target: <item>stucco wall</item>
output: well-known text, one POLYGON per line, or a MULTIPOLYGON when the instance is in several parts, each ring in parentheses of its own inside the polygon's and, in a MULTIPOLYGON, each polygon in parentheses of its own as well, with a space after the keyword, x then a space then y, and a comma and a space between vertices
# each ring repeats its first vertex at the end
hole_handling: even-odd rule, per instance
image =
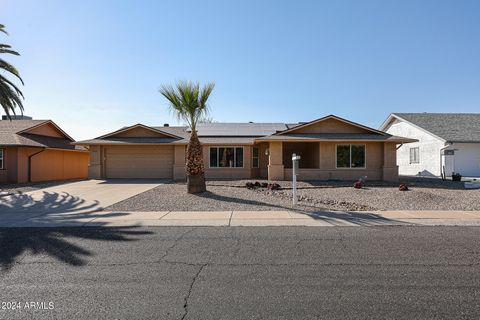
POLYGON ((115 134, 114 137, 169 137, 166 135, 164 135, 158 132, 154 131, 141 127, 136 127, 129 130, 115 134))
POLYGON ((293 133, 365 133, 369 131, 359 127, 334 119, 328 119, 323 121, 300 128, 294 130, 293 133))
POLYGON ((14 147, 10 148, 5 148, 5 170, 0 170, 0 182, 5 183, 24 183, 28 182, 28 157, 35 154, 31 159, 31 182, 58 180, 79 179, 87 177, 88 163, 89 154, 86 152, 47 149, 43 151, 41 148, 22 147, 14 147))
POLYGON ((93 145, 89 147, 90 153, 89 161, 88 166, 88 177, 91 179, 101 179, 103 176, 103 167, 102 162, 103 164, 102 157, 103 159, 102 152, 102 146, 93 146, 93 145))
POLYGON ((30 134, 35 134, 45 136, 64 138, 65 137, 56 127, 49 123, 42 125, 33 129, 26 131, 30 134))
POLYGON ((415 127, 410 124, 396 119, 390 125, 387 129, 386 132, 390 134, 419 140, 419 142, 405 144, 397 150, 397 164, 399 167, 399 175, 416 175, 420 173, 427 176, 441 176, 440 151, 445 145, 443 141, 428 133, 415 127), (419 147, 420 162, 416 164, 410 164, 410 148, 414 148, 419 147))
POLYGON ((31 178, 32 182, 55 180, 81 179, 87 177, 88 167, 88 162, 89 154, 85 152, 69 151, 57 150, 46 150, 34 156, 31 162, 31 178))
MULTIPOLYGON (((341 168, 336 168, 336 145, 340 143, 332 142, 320 142, 320 164, 319 169, 300 169, 299 172, 298 179, 303 180, 327 180, 331 179, 346 180, 356 180, 363 176, 367 176, 369 180, 383 180, 384 156, 384 142, 370 142, 364 143, 366 147, 366 165, 365 169, 341 168)), ((292 179, 292 169, 285 169, 285 180, 289 180, 292 179)), ((389 153, 386 157, 386 159, 395 159, 395 153, 390 151, 392 149, 387 149, 389 153)), ((349 144, 349 142, 343 142, 340 144, 349 144)), ((358 142, 352 142, 352 144, 358 144, 358 142)), ((395 180, 395 176, 393 179, 386 179, 389 180, 395 180)))
POLYGON ((203 153, 205 168, 205 179, 249 179, 252 173, 251 170, 251 147, 253 146, 247 145, 240 146, 238 145, 203 145, 203 153), (210 157, 209 150, 210 147, 243 147, 244 161, 242 168, 210 168, 209 163, 210 157))
POLYGON ((17 180, 17 157, 18 147, 7 147, 2 149, 4 150, 4 169, 0 169, 0 183, 15 183, 17 180))

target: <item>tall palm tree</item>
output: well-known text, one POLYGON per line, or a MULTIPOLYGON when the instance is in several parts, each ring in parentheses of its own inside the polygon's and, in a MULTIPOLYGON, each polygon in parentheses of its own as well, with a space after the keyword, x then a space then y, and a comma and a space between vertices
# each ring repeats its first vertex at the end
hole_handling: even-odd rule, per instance
MULTIPOLYGON (((0 104, 9 118, 11 119, 10 113, 16 114, 16 108, 18 107, 22 113, 24 109, 22 101, 24 97, 22 93, 15 84, 4 76, 2 71, 0 74, 0 104)), ((23 81, 18 72, 16 68, 4 60, 0 58, 0 70, 15 76, 15 77, 19 79, 23 86, 23 81)), ((19 56, 19 53, 11 49, 10 45, 0 43, 0 54, 9 54, 19 56)), ((5 25, 0 24, 0 32, 8 35, 5 29, 5 25)))
POLYGON ((163 85, 159 91, 168 101, 172 112, 176 115, 178 119, 186 122, 191 130, 189 142, 187 148, 186 172, 187 176, 187 189, 188 193, 198 193, 206 191, 206 187, 204 173, 204 167, 202 147, 198 138, 197 131, 197 124, 201 119, 205 118, 208 113, 208 108, 207 101, 214 88, 214 83, 209 83, 201 88, 199 82, 195 83, 188 81, 179 81, 175 87, 168 85, 163 85))

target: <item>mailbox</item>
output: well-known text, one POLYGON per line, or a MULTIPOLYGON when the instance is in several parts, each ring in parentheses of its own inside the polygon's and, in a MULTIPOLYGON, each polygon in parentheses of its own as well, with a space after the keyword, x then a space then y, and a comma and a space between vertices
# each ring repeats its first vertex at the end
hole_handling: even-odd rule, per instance
POLYGON ((299 169, 299 161, 301 158, 302 157, 295 155, 297 154, 292 154, 292 160, 293 174, 297 174, 299 169))
POLYGON ((297 160, 298 161, 293 161, 293 169, 295 173, 297 173, 299 169, 299 161, 297 160))
POLYGON ((299 161, 301 158, 302 157, 295 155, 297 154, 292 154, 292 179, 293 184, 292 182, 293 189, 292 187, 293 203, 294 207, 297 203, 297 185, 296 187, 297 181, 297 176, 299 168, 299 161))

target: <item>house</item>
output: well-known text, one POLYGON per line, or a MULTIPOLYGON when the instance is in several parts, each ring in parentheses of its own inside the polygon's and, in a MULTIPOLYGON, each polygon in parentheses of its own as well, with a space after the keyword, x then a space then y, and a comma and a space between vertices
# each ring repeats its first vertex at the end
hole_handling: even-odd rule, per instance
MULTIPOLYGON (((236 179, 267 178, 271 180, 284 180, 292 178, 292 163, 291 158, 293 153, 301 156, 299 175, 298 179, 311 180, 324 180, 331 179, 354 180, 366 175, 370 180, 398 180, 395 145, 416 140, 394 136, 362 125, 331 115, 310 122, 293 124, 283 123, 203 123, 198 125, 198 134, 203 150, 207 179, 236 179)), ((76 145, 87 146, 90 151, 89 176, 94 179, 113 178, 165 178, 179 180, 185 179, 185 156, 189 133, 189 128, 181 126, 150 127, 137 123, 91 140, 75 142, 76 145)))
POLYGON ((0 183, 19 183, 86 178, 88 173, 88 164, 89 152, 82 147, 71 145, 74 140, 51 120, 34 120, 26 116, 14 116, 11 121, 4 115, 0 121, 0 183))
POLYGON ((464 176, 475 177, 480 177, 480 113, 392 113, 379 128, 393 135, 399 135, 419 140, 417 142, 406 145, 400 145, 397 151, 397 162, 400 175, 414 175, 440 177, 451 176, 453 172, 458 173, 464 176))

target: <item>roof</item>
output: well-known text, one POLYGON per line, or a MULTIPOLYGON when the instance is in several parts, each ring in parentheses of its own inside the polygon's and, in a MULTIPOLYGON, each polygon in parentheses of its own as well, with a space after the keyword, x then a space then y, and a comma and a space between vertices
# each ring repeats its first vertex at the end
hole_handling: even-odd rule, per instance
MULTIPOLYGON (((110 145, 147 144, 187 144, 189 137, 189 127, 185 126, 156 126, 148 127, 142 124, 138 124, 133 126, 125 127, 121 129, 94 139, 80 141, 73 143, 77 145, 97 145, 106 144, 110 145), (110 137, 116 134, 136 127, 137 126, 146 127, 159 132, 166 133, 172 136, 172 139, 139 137, 138 138, 126 137, 110 137)), ((197 131, 201 144, 254 144, 254 138, 276 133, 280 130, 284 130, 299 124, 271 123, 203 123, 198 124, 197 131)))
POLYGON ((199 123, 197 126, 197 132, 198 136, 241 136, 245 137, 258 136, 263 136, 273 134, 279 131, 282 131, 288 129, 287 124, 283 123, 254 123, 251 122, 247 123, 199 123))
MULTIPOLYGON (((202 144, 230 145, 234 144, 243 145, 253 144, 257 141, 341 141, 347 140, 364 141, 388 141, 400 143, 413 142, 417 140, 393 136, 381 131, 358 124, 333 115, 331 115, 306 123, 240 123, 204 123, 198 124, 198 136, 202 144), (338 120, 363 129, 366 133, 332 134, 328 133, 318 134, 296 134, 294 129, 331 118, 334 118, 338 120)), ((142 124, 138 124, 133 126, 125 127, 112 133, 94 139, 75 142, 78 145, 102 145, 155 144, 187 144, 189 137, 189 128, 186 126, 158 126, 148 127, 142 124), (114 137, 114 134, 128 130, 137 126, 141 126, 170 135, 168 138, 162 137, 114 137)))
POLYGON ((0 120, 0 146, 18 146, 33 147, 50 148, 73 149, 81 149, 70 144, 74 140, 72 139, 51 120, 0 120), (46 136, 28 133, 28 130, 38 127, 45 124, 52 124, 66 137, 62 138, 46 136))
POLYGON ((418 140, 401 137, 391 135, 387 134, 383 135, 372 133, 367 133, 363 134, 357 133, 303 133, 297 134, 291 133, 287 135, 274 135, 263 137, 257 138, 254 140, 259 142, 266 141, 304 142, 323 141, 384 141, 400 143, 416 142, 418 140))
POLYGON ((290 127, 286 130, 277 133, 275 134, 281 135, 286 134, 297 131, 299 129, 310 126, 317 123, 330 119, 334 119, 341 122, 346 123, 354 127, 357 127, 365 130, 370 132, 382 135, 386 134, 385 132, 365 126, 340 117, 332 114, 311 121, 309 122, 302 123, 296 126, 290 127))
POLYGON ((396 118, 405 121, 446 141, 447 142, 480 142, 480 113, 392 113, 382 125, 380 129, 385 129, 388 125, 392 118, 396 118))
MULTIPOLYGON (((188 144, 188 138, 179 139, 169 138, 136 137, 127 137, 117 138, 111 137, 113 138, 108 138, 85 140, 76 142, 73 144, 80 145, 148 145, 161 144, 180 145, 184 145, 188 144)), ((200 137, 199 139, 202 144, 236 144, 240 145, 253 144, 255 138, 249 137, 200 137)))
POLYGON ((164 130, 161 130, 160 127, 150 127, 139 123, 134 125, 122 128, 113 132, 106 134, 95 139, 101 139, 110 137, 118 134, 124 132, 131 130, 135 128, 143 128, 149 131, 150 131, 163 135, 173 138, 182 138, 179 136, 177 136, 168 132, 164 130))

